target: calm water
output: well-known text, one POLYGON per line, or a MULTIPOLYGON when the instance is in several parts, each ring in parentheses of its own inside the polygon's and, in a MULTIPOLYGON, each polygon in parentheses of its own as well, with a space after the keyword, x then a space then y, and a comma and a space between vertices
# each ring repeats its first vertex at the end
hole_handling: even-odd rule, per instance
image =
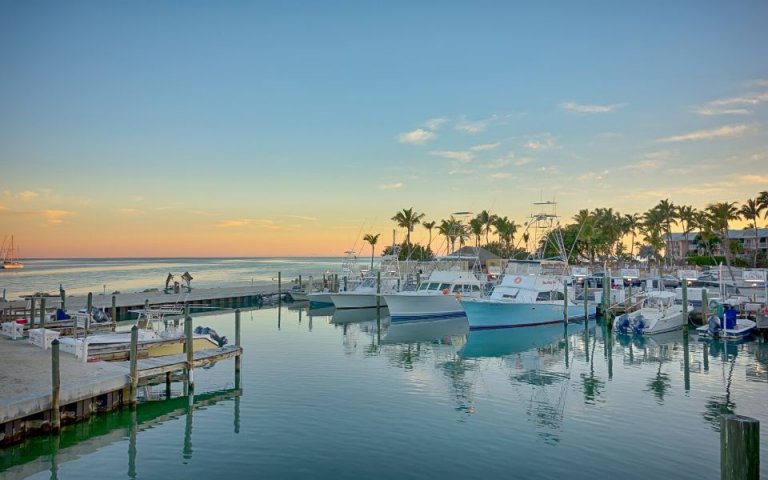
MULTIPOLYGON (((467 333, 465 318, 426 325, 387 325, 386 312, 377 323, 375 310, 354 312, 314 311, 297 304, 242 313, 244 355, 240 394, 235 390, 233 360, 195 371, 196 392, 191 408, 180 384, 174 386, 175 400, 143 402, 133 414, 129 410, 101 415, 90 422, 67 427, 61 436, 36 438, 0 452, 0 478, 287 478, 359 479, 364 478, 590 478, 719 478, 719 414, 726 411, 758 418, 765 434, 768 385, 768 349, 755 342, 707 345, 690 336, 687 363, 681 332, 640 342, 606 335, 600 324, 539 327, 467 333)), ((234 313, 226 312, 194 319, 234 339, 234 313)), ((150 399, 165 390, 162 386, 143 393, 150 399)), ((761 457, 765 459, 766 441, 761 442, 761 457)))

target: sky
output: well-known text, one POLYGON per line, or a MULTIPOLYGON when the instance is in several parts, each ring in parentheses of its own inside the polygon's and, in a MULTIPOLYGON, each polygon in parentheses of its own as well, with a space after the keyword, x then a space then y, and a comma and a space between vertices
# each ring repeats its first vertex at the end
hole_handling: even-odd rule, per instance
MULTIPOLYGON (((712 202, 743 202, 768 188, 768 1, 529 2, 517 1, 156 1, 4 1, 0 7, 0 236, 13 237, 22 257, 337 256, 350 249, 369 254, 363 235, 380 233, 379 247, 404 240, 404 232, 390 218, 407 207, 438 223, 454 213, 488 211, 523 224, 541 200, 557 202, 556 212, 566 224, 580 209, 611 208, 623 214, 643 213, 664 199, 702 209, 712 202)), ((417 225, 411 240, 427 243, 429 231, 417 225)), ((445 248, 445 239, 433 239, 433 251, 445 248)))

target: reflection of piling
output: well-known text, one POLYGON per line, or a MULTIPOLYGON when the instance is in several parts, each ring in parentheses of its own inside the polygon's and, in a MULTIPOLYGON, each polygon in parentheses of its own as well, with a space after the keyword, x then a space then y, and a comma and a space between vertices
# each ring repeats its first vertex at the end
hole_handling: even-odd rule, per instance
POLYGON ((563 282, 564 284, 564 322, 566 325, 566 330, 567 332, 568 314, 568 291, 567 282, 563 282))
POLYGON ((60 379, 60 347, 58 339, 54 339, 51 345, 52 355, 52 392, 51 415, 51 432, 58 433, 61 427, 60 402, 60 388, 61 384, 60 379))
POLYGON ((687 281, 683 278, 682 285, 682 306, 683 328, 683 334, 684 340, 687 345, 688 333, 689 335, 688 320, 688 302, 687 281))
POLYGON ((759 421, 753 418, 732 414, 721 415, 720 424, 721 470, 721 478, 725 480, 746 479, 759 479, 759 458, 760 450, 759 446, 760 428, 759 421))

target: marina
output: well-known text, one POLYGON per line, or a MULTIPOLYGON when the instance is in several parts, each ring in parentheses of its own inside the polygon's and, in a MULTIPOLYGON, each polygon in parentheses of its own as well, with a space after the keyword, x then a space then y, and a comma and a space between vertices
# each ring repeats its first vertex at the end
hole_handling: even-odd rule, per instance
MULTIPOLYGON (((29 425, 31 434, 1 449, 0 474, 4 479, 77 477, 126 478, 237 476, 248 470, 272 478, 376 478, 437 476, 451 478, 520 476, 526 478, 590 478, 621 475, 627 477, 717 478, 721 470, 721 421, 734 415, 758 420, 760 438, 765 432, 764 396, 768 387, 768 349, 758 336, 738 340, 701 338, 691 329, 687 338, 681 330, 645 336, 616 335, 603 319, 514 328, 471 330, 466 317, 391 323, 388 308, 336 309, 287 300, 248 308, 216 308, 192 314, 193 324, 209 326, 234 344, 192 358, 194 387, 187 386, 187 354, 137 360, 136 407, 131 409, 130 362, 88 362, 60 352, 62 422, 58 433, 45 433, 51 424, 51 350, 29 344, 29 340, 0 337, 1 413, 15 425, 29 425), (240 329, 237 333, 235 311, 240 310, 240 329)), ((760 457, 765 455, 767 444, 760 442, 760 457)))

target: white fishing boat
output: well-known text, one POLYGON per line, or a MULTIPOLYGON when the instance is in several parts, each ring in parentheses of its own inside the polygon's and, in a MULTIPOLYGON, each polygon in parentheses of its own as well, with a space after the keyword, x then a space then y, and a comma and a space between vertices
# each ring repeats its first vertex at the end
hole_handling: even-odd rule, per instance
POLYGON ((385 294, 384 298, 389 310, 391 323, 414 321, 421 321, 465 316, 464 310, 459 300, 460 298, 479 297, 486 293, 487 280, 479 278, 474 272, 456 265, 455 269, 434 269, 427 279, 420 282, 416 290, 385 294))
MULTIPOLYGON (((619 334, 632 334, 639 335, 654 334, 672 331, 683 327, 687 320, 683 315, 683 304, 675 301, 676 296, 675 292, 653 290, 646 293, 639 309, 630 313, 625 313, 615 318, 613 327, 615 332, 619 334)), ((688 305, 689 312, 693 309, 688 305)))
POLYGON ((398 292, 405 283, 401 275, 398 258, 394 255, 388 255, 383 258, 379 268, 368 272, 357 286, 349 290, 337 292, 329 295, 336 309, 363 308, 379 307, 385 305, 385 300, 380 296, 387 294, 398 292))
MULTIPOLYGON (((461 303, 469 321, 470 329, 487 329, 531 326, 565 322, 566 314, 569 321, 585 319, 585 308, 565 296, 565 286, 563 282, 563 274, 568 265, 561 262, 531 261, 510 262, 502 280, 487 298, 461 298, 461 303)), ((590 303, 587 307, 587 317, 594 318, 596 314, 596 306, 590 303)))
MULTIPOLYGON (((182 321, 183 309, 175 306, 157 306, 134 311, 138 316, 136 322, 138 338, 138 358, 154 357, 184 353, 186 339, 182 321)), ((103 333, 91 335, 86 334, 59 338, 62 350, 88 361, 103 360, 128 360, 130 352, 131 330, 103 333)), ((226 337, 219 336, 214 330, 207 327, 198 326, 193 332, 193 351, 219 348, 227 343, 226 337)), ((85 326, 87 314, 79 313, 76 316, 78 326, 85 326)))
POLYGON ((10 244, 8 248, 0 248, 0 255, 3 257, 2 264, 0 264, 0 268, 7 270, 18 269, 22 269, 25 265, 20 261, 18 259, 18 253, 16 248, 14 245, 14 238, 15 237, 11 236, 10 244))

